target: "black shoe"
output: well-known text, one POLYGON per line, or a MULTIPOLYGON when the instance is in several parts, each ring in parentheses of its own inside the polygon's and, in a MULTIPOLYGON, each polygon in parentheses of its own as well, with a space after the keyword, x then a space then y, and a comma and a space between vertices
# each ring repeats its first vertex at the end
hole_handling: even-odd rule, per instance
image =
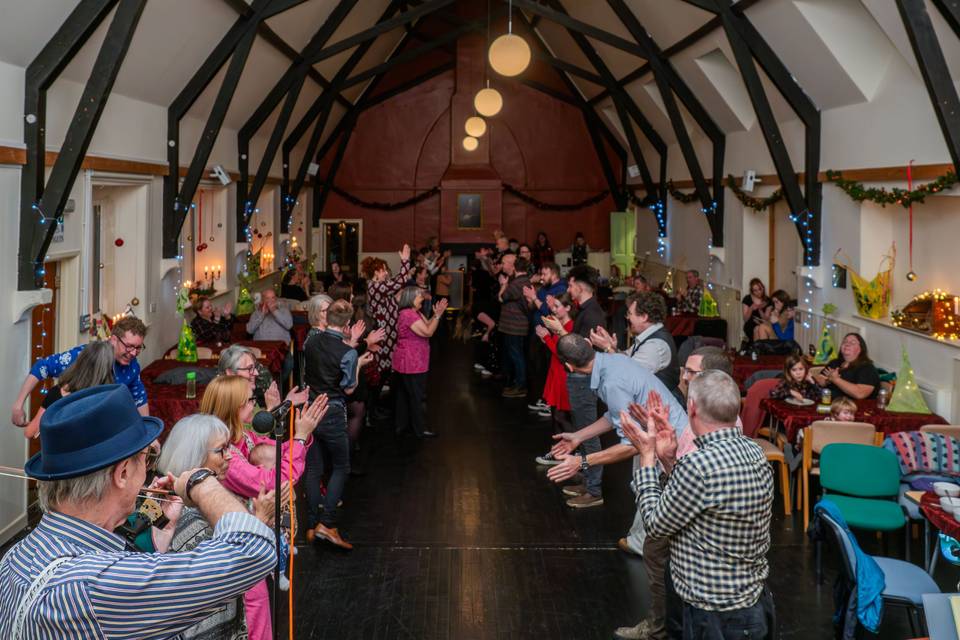
POLYGON ((434 438, 438 437, 436 433, 431 431, 425 431, 421 433, 419 437, 422 439, 434 438))

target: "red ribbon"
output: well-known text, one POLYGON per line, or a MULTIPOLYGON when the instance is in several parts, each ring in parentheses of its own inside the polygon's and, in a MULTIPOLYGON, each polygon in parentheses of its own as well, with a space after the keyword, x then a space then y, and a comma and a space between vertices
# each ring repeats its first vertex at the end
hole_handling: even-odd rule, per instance
MULTIPOLYGON (((909 207, 909 271, 913 271, 912 265, 913 243, 913 205, 911 200, 909 207)), ((913 191, 912 166, 914 160, 910 160, 907 166, 907 174, 908 190, 913 191)))

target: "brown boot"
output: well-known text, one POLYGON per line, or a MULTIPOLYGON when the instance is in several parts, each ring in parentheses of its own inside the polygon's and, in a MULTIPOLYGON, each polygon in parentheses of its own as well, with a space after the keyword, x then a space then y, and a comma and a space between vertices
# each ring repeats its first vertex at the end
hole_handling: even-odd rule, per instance
POLYGON ((326 540, 331 543, 346 550, 352 550, 354 546, 344 540, 343 540, 336 528, 329 528, 321 523, 316 526, 313 531, 315 538, 326 540))

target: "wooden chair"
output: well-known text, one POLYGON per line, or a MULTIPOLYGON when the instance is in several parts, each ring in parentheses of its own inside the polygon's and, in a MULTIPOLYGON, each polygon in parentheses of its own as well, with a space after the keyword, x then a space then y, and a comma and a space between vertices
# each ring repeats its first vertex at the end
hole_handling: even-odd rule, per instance
POLYGON ((789 516, 792 511, 790 484, 790 475, 788 465, 786 461, 783 449, 785 441, 782 436, 777 436, 778 443, 772 442, 765 437, 754 438, 754 442, 760 446, 764 453, 767 461, 779 466, 780 472, 781 491, 784 505, 784 513, 789 516))
POLYGON ((208 347, 198 346, 197 349, 197 355, 198 359, 213 359, 213 353, 212 349, 208 347))
POLYGON ((250 351, 253 355, 258 360, 262 358, 262 351, 258 348, 254 346, 249 346, 246 348, 250 350, 250 351))
POLYGON ((920 432, 929 432, 936 433, 957 439, 960 439, 960 425, 927 424, 921 427, 920 432))
POLYGON ((819 454, 827 445, 835 443, 850 443, 877 446, 877 433, 875 428, 872 424, 857 422, 842 422, 821 420, 813 423, 803 431, 803 456, 801 470, 803 509, 803 532, 809 527, 810 511, 810 476, 820 474, 820 469, 814 465, 814 456, 819 454))

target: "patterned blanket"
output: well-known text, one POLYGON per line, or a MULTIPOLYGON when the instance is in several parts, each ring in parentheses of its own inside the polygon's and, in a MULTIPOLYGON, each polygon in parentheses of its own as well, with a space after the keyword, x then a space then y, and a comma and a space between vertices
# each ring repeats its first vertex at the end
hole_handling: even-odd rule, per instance
POLYGON ((885 439, 883 446, 898 457, 902 475, 920 472, 933 472, 946 475, 960 475, 960 441, 951 437, 936 433, 911 431, 894 433, 885 439))

